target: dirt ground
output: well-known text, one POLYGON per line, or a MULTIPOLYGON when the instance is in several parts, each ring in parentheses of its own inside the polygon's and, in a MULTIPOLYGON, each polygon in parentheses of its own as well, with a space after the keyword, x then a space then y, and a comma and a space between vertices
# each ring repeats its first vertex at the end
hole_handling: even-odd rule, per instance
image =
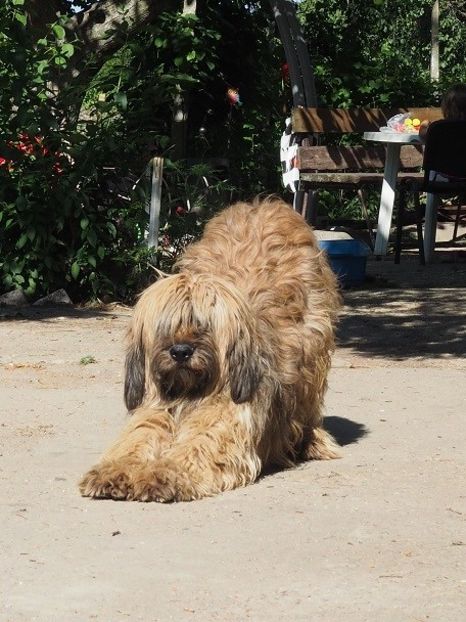
POLYGON ((296 469, 270 475, 251 486, 202 501, 167 505, 88 500, 78 496, 77 481, 122 427, 125 417, 122 396, 123 335, 131 310, 36 309, 0 310, 0 479, 0 622, 101 621, 186 622, 234 621, 457 622, 465 620, 466 595, 466 262, 449 260, 424 268, 414 258, 404 257, 401 263, 369 261, 367 286, 345 292, 345 305, 326 403, 326 425, 342 446, 340 461, 310 462, 296 469))

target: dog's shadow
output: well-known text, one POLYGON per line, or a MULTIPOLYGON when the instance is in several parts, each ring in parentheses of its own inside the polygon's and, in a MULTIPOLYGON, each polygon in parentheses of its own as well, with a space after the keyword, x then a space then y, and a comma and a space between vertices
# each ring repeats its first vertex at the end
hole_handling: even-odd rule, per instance
POLYGON ((343 446, 358 442, 358 441, 369 433, 368 429, 365 425, 342 417, 334 416, 329 416, 324 418, 324 429, 332 435, 338 445, 343 446))
MULTIPOLYGON (((337 444, 342 447, 357 442, 362 438, 369 434, 368 428, 363 424, 342 417, 334 416, 324 417, 323 426, 325 430, 331 434, 337 444)), ((271 465, 263 470, 259 479, 266 477, 272 476, 284 471, 282 467, 271 465)), ((298 462, 296 466, 301 467, 309 463, 307 462, 298 462)))

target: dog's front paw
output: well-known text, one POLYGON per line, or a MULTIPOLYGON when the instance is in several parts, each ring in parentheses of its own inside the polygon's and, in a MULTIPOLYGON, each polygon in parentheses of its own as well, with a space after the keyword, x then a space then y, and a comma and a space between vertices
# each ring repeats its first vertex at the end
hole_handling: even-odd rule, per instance
POLYGON ((176 500, 179 476, 176 469, 173 465, 164 463, 160 464, 158 464, 147 468, 139 472, 133 479, 133 499, 138 501, 147 502, 153 501, 165 503, 176 500))
POLYGON ((130 475, 118 464, 108 463, 102 463, 93 468, 84 476, 79 485, 81 495, 96 498, 110 498, 118 500, 129 500, 133 499, 133 494, 130 475))

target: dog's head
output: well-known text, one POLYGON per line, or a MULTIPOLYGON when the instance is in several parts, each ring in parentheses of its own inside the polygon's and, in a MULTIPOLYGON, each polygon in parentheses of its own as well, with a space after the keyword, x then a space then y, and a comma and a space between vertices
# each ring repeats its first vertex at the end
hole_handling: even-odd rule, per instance
POLYGON ((255 332, 255 322, 239 292, 230 284, 217 277, 181 273, 160 280, 145 291, 136 305, 129 337, 129 345, 126 362, 125 398, 128 409, 133 410, 142 403, 146 392, 157 396, 167 403, 181 400, 201 398, 229 387, 233 402, 240 403, 251 400, 261 380, 261 364, 255 332))

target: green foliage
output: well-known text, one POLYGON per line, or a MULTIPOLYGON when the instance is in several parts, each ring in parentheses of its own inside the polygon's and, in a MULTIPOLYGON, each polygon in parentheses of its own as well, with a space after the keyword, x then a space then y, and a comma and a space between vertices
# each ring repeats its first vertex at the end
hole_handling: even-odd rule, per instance
MULTIPOLYGON (((277 99, 279 86, 278 61, 274 81, 266 73, 280 44, 268 42, 274 24, 257 3, 211 3, 199 17, 174 12, 162 14, 155 24, 133 36, 104 64, 89 84, 68 84, 67 71, 79 43, 67 40, 65 13, 36 41, 28 28, 26 16, 18 0, 8 0, 0 10, 1 105, 0 168, 0 242, 1 246, 0 277, 3 288, 20 287, 33 296, 64 286, 73 298, 111 296, 128 297, 152 275, 147 264, 157 262, 166 269, 187 242, 200 232, 204 222, 219 206, 232 199, 231 184, 240 195, 278 189, 275 137, 280 132, 277 99), (141 178, 152 154, 164 155, 165 163, 160 249, 155 258, 145 247, 147 184, 139 183, 135 193, 127 187, 120 193, 121 179, 126 187, 129 179, 141 178), (171 128, 175 99, 180 96, 190 103, 188 138, 190 162, 172 162, 171 128), (226 92, 230 86, 239 89, 245 107, 235 108, 227 101, 226 92), (228 158, 228 165, 219 178, 209 161, 228 158), (264 134, 264 123, 271 130, 264 134), (247 53, 238 54, 238 46, 247 53)), ((88 66, 92 69, 93 57, 89 57, 88 66)))
POLYGON ((283 128, 283 85, 281 80, 282 44, 275 36, 275 25, 269 2, 253 2, 245 3, 238 0, 227 2, 221 1, 205 3, 209 6, 200 15, 201 20, 220 33, 216 45, 217 66, 211 70, 202 88, 197 91, 192 110, 192 140, 198 151, 207 149, 210 154, 227 155, 231 165, 230 178, 240 197, 248 197, 260 192, 280 192, 279 172, 278 141, 283 128), (228 87, 238 90, 242 106, 231 105, 226 96, 228 87), (200 141, 198 128, 204 128, 205 132, 200 141))
POLYGON ((189 166, 181 162, 166 160, 164 173, 165 185, 165 201, 160 224, 160 244, 156 256, 152 258, 153 263, 165 271, 169 270, 174 262, 188 244, 199 236, 206 221, 221 207, 231 202, 232 194, 234 190, 228 180, 226 171, 220 162, 217 169, 208 164, 202 163, 189 166))
POLYGON ((319 97, 323 105, 339 107, 365 106, 438 105, 440 94, 453 82, 466 80, 466 69, 464 65, 466 25, 463 19, 442 5, 440 18, 441 80, 438 84, 430 81, 431 20, 432 0, 422 0, 409 4, 400 0, 367 2, 367 0, 344 3, 339 0, 304 0, 298 5, 313 61, 319 97))
POLYGON ((80 365, 87 365, 96 363, 97 361, 94 356, 90 355, 87 355, 83 357, 79 360, 80 365))
MULTIPOLYGON (((119 200, 108 201, 104 185, 108 167, 114 166, 118 175, 126 129, 120 119, 111 124, 91 122, 82 127, 67 124, 70 93, 66 91, 61 95, 57 86, 60 75, 74 52, 74 46, 65 40, 62 19, 50 25, 48 33, 36 42, 29 37, 17 0, 8 0, 1 9, 0 66, 1 101, 0 112, 0 244, 0 277, 3 288, 22 287, 28 295, 37 295, 65 285, 72 296, 112 294, 118 287, 118 269, 136 244, 135 218, 127 215, 128 207, 119 200)), ((126 157, 134 157, 134 153, 126 149, 126 157)))

